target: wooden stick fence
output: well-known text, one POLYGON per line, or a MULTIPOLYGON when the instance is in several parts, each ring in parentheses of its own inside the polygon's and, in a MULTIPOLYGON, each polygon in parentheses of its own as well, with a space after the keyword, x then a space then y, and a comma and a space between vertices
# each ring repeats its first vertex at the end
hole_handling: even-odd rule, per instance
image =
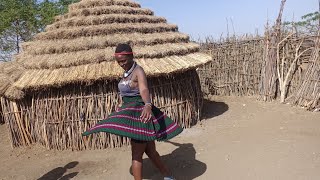
POLYGON ((258 94, 261 75, 260 73, 263 61, 262 57, 263 55, 263 39, 258 37, 250 40, 239 40, 235 39, 232 41, 229 40, 225 43, 220 42, 216 43, 212 42, 211 46, 203 45, 207 48, 202 48, 204 52, 209 53, 212 57, 213 61, 198 69, 203 91, 205 95, 227 95, 245 96, 258 94))
MULTIPOLYGON (((242 96, 261 96, 263 86, 261 86, 263 80, 264 72, 266 46, 265 38, 251 38, 249 39, 234 39, 223 42, 206 42, 201 48, 203 52, 211 54, 213 58, 213 61, 198 69, 198 72, 200 77, 202 89, 205 95, 216 95, 227 96, 231 95, 242 96)), ((285 96, 285 99, 289 100, 295 97, 297 92, 302 84, 307 73, 307 69, 311 66, 317 67, 319 65, 310 63, 316 61, 310 57, 312 57, 311 49, 315 48, 315 40, 318 36, 305 36, 299 37, 295 34, 286 39, 282 37, 281 43, 276 46, 274 58, 276 58, 276 73, 278 69, 282 78, 289 74, 285 85, 287 89, 285 96), (277 58, 277 57, 279 57, 279 64, 277 58)), ((305 99, 311 99, 318 100, 315 96, 318 95, 316 89, 320 76, 315 75, 308 81, 315 83, 312 85, 305 85, 305 87, 314 87, 314 91, 311 90, 310 93, 316 94, 312 96, 303 95, 305 99)), ((278 76, 275 76, 276 82, 274 92, 269 94, 269 97, 280 98, 279 80, 277 80, 278 76)), ((315 69, 312 74, 318 74, 315 69)), ((303 105, 307 103, 295 103, 303 105)), ((267 99, 261 98, 264 100, 269 100, 267 99)))
POLYGON ((264 101, 271 101, 277 98, 277 92, 278 88, 277 79, 278 81, 277 72, 277 50, 276 48, 278 44, 281 40, 282 30, 281 32, 282 20, 282 15, 284 7, 286 0, 282 0, 280 9, 278 17, 274 26, 271 30, 267 28, 266 31, 265 39, 264 58, 264 64, 263 64, 261 80, 260 87, 260 99, 264 101))
POLYGON ((313 50, 309 60, 310 64, 307 69, 303 80, 299 87, 297 89, 294 97, 292 101, 294 104, 299 105, 305 107, 309 110, 315 110, 319 111, 320 109, 320 58, 319 54, 320 48, 320 31, 319 29, 317 40, 316 38, 315 46, 313 50))

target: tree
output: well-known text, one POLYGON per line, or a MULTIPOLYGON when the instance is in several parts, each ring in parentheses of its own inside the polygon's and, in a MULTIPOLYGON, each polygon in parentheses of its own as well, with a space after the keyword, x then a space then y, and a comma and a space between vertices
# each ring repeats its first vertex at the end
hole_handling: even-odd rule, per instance
POLYGON ((55 16, 67 13, 68 9, 68 5, 69 5, 72 3, 78 2, 80 0, 62 0, 56 1, 44 0, 43 2, 39 3, 38 8, 38 20, 39 26, 38 24, 39 31, 44 31, 44 27, 45 29, 46 25, 51 24, 54 20, 54 18, 55 16))
POLYGON ((10 53, 11 54, 20 52, 20 44, 22 41, 26 41, 30 40, 33 35, 34 35, 37 28, 37 21, 35 17, 36 11, 36 0, 0 0, 0 43, 1 41, 0 48, 0 56, 1 60, 7 61, 11 59, 10 53))
POLYGON ((38 24, 39 31, 44 31, 46 25, 51 24, 53 21, 55 16, 60 14, 61 13, 59 8, 60 8, 57 2, 53 2, 48 0, 44 0, 43 2, 38 5, 38 12, 37 16, 38 24))
POLYGON ((297 30, 298 32, 303 33, 312 34, 316 34, 319 28, 319 24, 320 16, 319 11, 317 11, 315 12, 309 13, 301 17, 301 21, 293 22, 285 22, 284 24, 285 26, 290 25, 294 26, 297 30))
POLYGON ((7 61, 11 60, 12 56, 17 53, 21 52, 21 43, 31 40, 34 36, 36 34, 44 30, 47 25, 52 23, 55 16, 62 14, 67 12, 68 5, 75 2, 77 2, 80 0, 45 0, 41 1, 37 0, 0 0, 0 61, 7 61))
POLYGON ((67 12, 68 10, 68 5, 72 4, 73 3, 79 2, 81 0, 59 0, 58 3, 59 7, 60 5, 60 11, 61 9, 60 14, 63 14, 67 12))

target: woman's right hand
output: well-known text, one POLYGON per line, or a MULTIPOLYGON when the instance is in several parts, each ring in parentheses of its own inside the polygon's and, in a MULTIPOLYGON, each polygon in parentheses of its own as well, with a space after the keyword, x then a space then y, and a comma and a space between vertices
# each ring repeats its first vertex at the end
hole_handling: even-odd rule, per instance
POLYGON ((142 122, 145 123, 149 122, 151 120, 152 116, 152 109, 151 105, 145 105, 142 112, 140 117, 142 122))

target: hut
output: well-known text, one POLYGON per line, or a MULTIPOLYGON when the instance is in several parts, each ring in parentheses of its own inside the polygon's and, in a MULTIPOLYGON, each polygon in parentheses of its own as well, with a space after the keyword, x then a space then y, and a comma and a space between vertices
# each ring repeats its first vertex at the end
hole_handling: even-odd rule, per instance
MULTIPOLYGON (((17 111, 13 110, 9 110, 10 106, 14 104, 15 103, 11 103, 11 105, 5 103, 5 101, 3 101, 3 97, 7 97, 5 98, 9 100, 7 102, 14 99, 19 99, 23 97, 24 93, 20 90, 13 86, 12 85, 20 76, 24 70, 24 69, 19 63, 13 62, 1 62, 0 65, 0 124, 5 122, 5 118, 4 118, 6 114, 9 115, 9 114, 17 111)), ((12 109, 16 109, 12 107, 11 107, 12 109)))
POLYGON ((202 103, 202 96, 199 79, 195 68, 211 60, 210 56, 199 52, 199 45, 190 41, 188 35, 179 32, 177 26, 166 22, 165 18, 155 16, 151 10, 142 8, 138 3, 128 0, 83 0, 69 6, 69 13, 56 17, 54 24, 47 26, 46 31, 36 35, 33 41, 23 44, 23 52, 15 57, 15 63, 21 64, 24 69, 19 77, 10 87, 19 89, 24 94, 10 99, 2 93, 1 103, 4 108, 5 118, 8 122, 13 146, 36 143, 41 143, 49 149, 71 149, 75 150, 90 149, 98 149, 110 147, 118 147, 129 143, 128 139, 114 135, 101 133, 85 138, 81 137, 81 133, 105 117, 118 106, 119 99, 117 88, 117 83, 123 72, 113 59, 114 48, 119 43, 130 43, 134 48, 136 61, 146 70, 153 102, 186 129, 196 123, 199 119, 202 103))

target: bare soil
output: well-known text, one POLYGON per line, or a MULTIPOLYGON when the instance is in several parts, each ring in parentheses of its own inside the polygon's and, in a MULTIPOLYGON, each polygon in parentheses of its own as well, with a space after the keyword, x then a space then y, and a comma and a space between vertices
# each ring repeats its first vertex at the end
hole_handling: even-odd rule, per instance
MULTIPOLYGON (((280 104, 276 102, 270 103, 259 102, 252 98, 228 97, 214 97, 212 101, 205 101, 204 112, 204 119, 198 124, 190 129, 186 129, 182 134, 168 142, 157 142, 157 148, 164 161, 172 170, 177 179, 230 180, 316 180, 320 179, 320 112, 309 112, 301 108, 280 104)), ((124 147, 116 149, 77 151, 62 151, 48 150, 38 145, 12 149, 10 143, 6 125, 0 125, 0 179, 5 180, 62 179, 95 180, 105 179, 112 180, 128 180, 133 178, 130 172, 130 166, 131 160, 130 147, 124 147)), ((143 173, 145 179, 162 179, 161 175, 152 165, 149 159, 145 156, 143 173)))

